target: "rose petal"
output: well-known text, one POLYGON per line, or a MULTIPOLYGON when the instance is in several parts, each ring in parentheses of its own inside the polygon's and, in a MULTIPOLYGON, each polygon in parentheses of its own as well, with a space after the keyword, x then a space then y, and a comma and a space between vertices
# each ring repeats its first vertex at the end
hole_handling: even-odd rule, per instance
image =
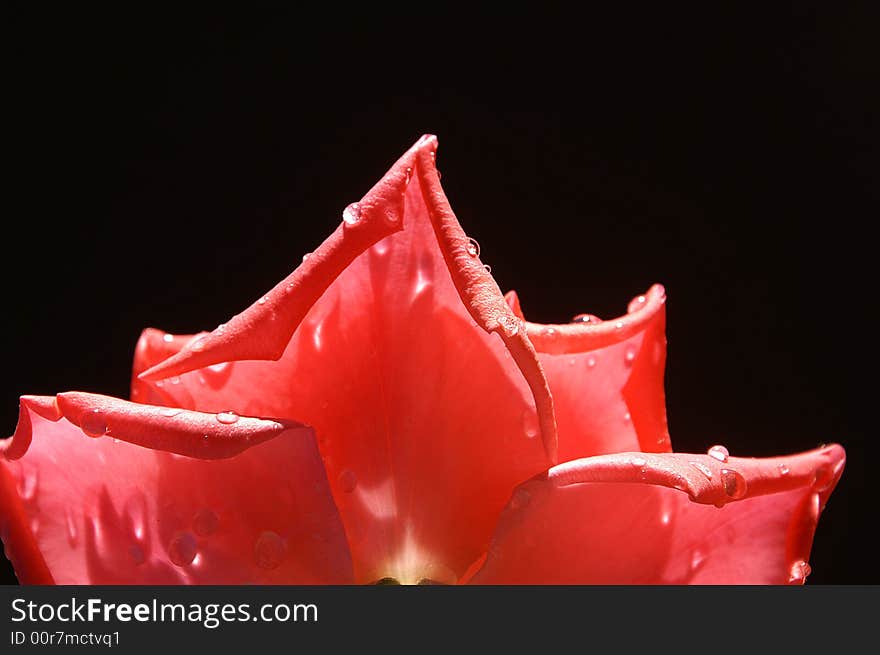
MULTIPOLYGON (((21 583, 94 584, 136 584, 347 583, 352 581, 350 553, 311 431, 303 426, 243 417, 230 424, 219 423, 215 416, 183 411, 163 418, 165 423, 180 423, 179 428, 162 425, 153 414, 174 412, 89 394, 60 394, 57 405, 64 415, 48 419, 21 403, 33 438, 27 451, 16 461, 0 461, 0 531, 21 583), (190 431, 204 427, 209 441, 251 437, 246 450, 228 459, 207 461, 151 449, 163 446, 178 452, 191 450, 190 431), (87 413, 99 408, 109 430, 107 437, 89 438, 99 422, 87 413), (135 446, 150 432, 157 432, 148 447, 135 446)), ((217 446, 209 446, 210 456, 217 455, 217 446)), ((15 440, 25 427, 20 423, 15 440)))
POLYGON ((131 399, 137 402, 158 405, 174 405, 175 401, 171 396, 163 391, 164 383, 160 385, 150 384, 138 378, 140 374, 181 351, 188 344, 194 340, 208 335, 207 331, 196 334, 175 335, 153 328, 146 328, 142 333, 136 345, 132 369, 131 392, 131 399))
MULTIPOLYGON (((664 379, 666 350, 665 327, 665 291, 661 285, 656 285, 630 303, 630 312, 624 316, 606 321, 584 315, 590 321, 559 325, 527 323, 527 329, 548 379, 554 400, 558 428, 560 460, 564 461, 601 454, 639 450, 647 452, 670 452, 671 446, 666 422, 664 379)), ((516 312, 521 312, 518 297, 510 292, 507 299, 516 312)))
POLYGON ((728 458, 725 462, 707 455, 626 453, 588 458, 563 464, 518 487, 501 517, 485 562, 470 582, 477 584, 760 584, 803 583, 818 517, 842 472, 845 459, 842 447, 833 445, 797 455, 766 459, 728 458))
POLYGON ((183 406, 215 411, 231 408, 244 414, 298 416, 316 428, 319 443, 352 546, 358 582, 382 579, 454 581, 486 547, 497 515, 514 485, 541 471, 554 456, 556 443, 552 401, 534 348, 466 237, 444 197, 434 164, 436 141, 432 136, 417 143, 359 203, 360 220, 341 229, 342 246, 351 234, 373 231, 372 223, 393 221, 396 230, 375 244, 365 237, 355 245, 363 251, 334 277, 310 265, 314 258, 332 258, 319 248, 285 281, 255 305, 227 323, 221 336, 216 331, 196 350, 192 344, 141 377, 183 406), (288 320, 301 320, 285 308, 302 286, 326 288, 303 317, 279 361, 238 361, 237 334, 253 339, 272 331, 288 334, 288 320), (378 188, 386 199, 373 198, 378 188), (177 375, 157 381, 157 375, 177 375))

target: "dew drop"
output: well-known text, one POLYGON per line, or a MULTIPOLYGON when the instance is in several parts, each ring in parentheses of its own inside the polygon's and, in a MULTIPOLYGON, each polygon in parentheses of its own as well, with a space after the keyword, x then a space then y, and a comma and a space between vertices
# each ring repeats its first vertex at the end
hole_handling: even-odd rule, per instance
POLYGON ((636 467, 643 467, 647 465, 647 460, 643 457, 635 457, 630 460, 632 465, 636 467))
POLYGON ((710 468, 703 464, 699 462, 689 462, 691 466, 692 466, 703 474, 707 479, 712 479, 713 474, 710 468))
POLYGON ((615 324, 615 328, 619 330, 623 328, 624 327, 624 323, 621 321, 617 321, 615 324))
POLYGON ((792 566, 790 570, 788 582, 790 584, 803 584, 811 572, 811 567, 805 560, 797 560, 792 566))
POLYGON ((239 415, 231 410, 229 411, 220 412, 216 415, 216 419, 219 423, 227 425, 236 423, 239 419, 239 415))
POLYGON ((570 322, 572 323, 593 324, 597 324, 603 321, 594 315, 584 313, 580 313, 573 317, 570 322))
POLYGON ((546 335, 551 337, 555 335, 556 333, 556 329, 552 327, 549 327, 545 329, 545 333, 546 335))
POLYGON ((172 376, 168 381, 173 385, 179 385, 181 381, 180 377, 178 376, 172 376))
POLYGON ((732 499, 741 499, 746 495, 747 489, 747 483, 742 474, 735 470, 731 469, 723 468, 720 474, 725 493, 732 499))
POLYGON ((19 493, 22 499, 26 501, 32 500, 36 494, 38 483, 38 473, 36 469, 31 467, 25 468, 23 467, 22 477, 19 486, 19 493))
POLYGON ((254 548, 254 552, 255 562, 258 567, 269 570, 277 568, 285 557, 287 548, 283 539, 276 533, 272 531, 263 531, 257 539, 254 548))
POLYGON ((185 532, 179 534, 173 538, 168 548, 168 553, 170 561, 177 566, 185 566, 191 564, 197 553, 197 545, 195 537, 190 532, 185 532))
POLYGON ((686 479, 680 474, 675 474, 673 478, 673 482, 672 487, 678 490, 685 490, 687 487, 686 479))
POLYGON ((531 499, 531 495, 529 491, 523 488, 518 488, 513 495, 510 502, 510 508, 515 510, 523 508, 527 506, 531 499))
POLYGON ((411 179, 412 173, 412 169, 411 167, 407 167, 405 171, 405 183, 408 185, 411 179))
POLYGON ((343 212, 343 219, 346 224, 352 226, 358 223, 361 217, 361 211, 359 203, 352 203, 347 206, 343 212))
POLYGON ((66 515, 66 522, 68 543, 72 547, 76 547, 78 543, 78 531, 75 518, 72 512, 68 511, 66 515))
POLYGON ((302 256, 302 262, 305 262, 311 257, 312 253, 308 252, 302 256))
POLYGON ((214 533, 217 529, 219 523, 219 519, 215 512, 207 508, 203 508, 194 515, 192 522, 192 526, 195 533, 200 536, 208 536, 214 533))
POLYGON ((630 412, 626 412, 624 415, 624 421, 625 423, 629 423, 631 420, 631 416, 630 412))
POLYGON ((165 408, 159 411, 161 416, 169 418, 179 415, 181 410, 173 408, 165 408))
POLYGON ((633 345, 628 345, 625 351, 625 361, 627 365, 631 366, 634 361, 636 357, 636 347, 633 345))
POLYGON ((814 491, 822 493, 827 490, 831 485, 834 479, 834 476, 831 467, 822 464, 816 471, 814 476, 813 487, 814 491))
POLYGON ((472 257, 479 257, 480 253, 480 248, 479 244, 476 240, 472 238, 468 238, 468 243, 466 247, 466 252, 472 257))
POLYGON ((528 438, 531 439, 535 438, 539 432, 539 426, 537 414, 534 410, 528 408, 523 411, 521 417, 521 421, 524 435, 528 438))
POLYGON ((721 445, 715 445, 710 448, 707 452, 709 456, 718 461, 724 463, 728 461, 729 453, 728 449, 721 445))
POLYGON ((205 349, 205 337, 199 337, 190 343, 189 346, 190 350, 194 352, 199 352, 205 349))
POLYGON ((173 342, 173 335, 167 333, 163 335, 163 340, 165 343, 169 343, 173 342))
POLYGON ((484 265, 484 270, 485 268, 486 272, 491 274, 492 269, 490 265, 486 264, 488 265, 484 265))
POLYGON ((134 544, 129 547, 129 555, 136 566, 142 564, 146 561, 146 557, 143 548, 138 544, 134 544))
POLYGON ((575 366, 577 362, 576 358, 572 357, 569 360, 569 366, 575 366))
POLYGON ((640 295, 632 300, 628 305, 627 312, 632 313, 639 310, 645 305, 647 300, 644 295, 640 295))
POLYGON ((789 468, 786 464, 782 463, 778 465, 778 469, 781 475, 785 476, 789 474, 790 473, 790 469, 789 468))
POLYGON ((591 369, 595 367, 597 363, 597 358, 596 356, 591 354, 586 359, 586 364, 589 369, 591 369))
POLYGON ((346 469, 340 473, 338 480, 344 492, 349 493, 353 492, 357 485, 357 477, 353 471, 346 469))
POLYGON ((690 566, 692 571, 699 569, 706 559, 706 555, 699 549, 695 549, 692 554, 691 559, 690 566))
POLYGON ((103 436, 107 431, 107 424, 104 414, 98 409, 92 409, 83 414, 81 421, 81 429, 87 436, 95 438, 103 436))
POLYGON ((259 305, 264 305, 269 299, 268 295, 265 295, 259 299, 258 302, 259 305))

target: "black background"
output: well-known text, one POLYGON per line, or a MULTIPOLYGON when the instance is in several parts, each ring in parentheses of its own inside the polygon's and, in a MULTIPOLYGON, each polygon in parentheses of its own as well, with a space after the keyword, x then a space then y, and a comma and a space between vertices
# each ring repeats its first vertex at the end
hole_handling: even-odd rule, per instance
POLYGON ((423 132, 440 136, 438 163, 452 206, 504 290, 516 288, 530 319, 560 322, 581 311, 614 317, 653 282, 662 282, 669 293, 667 391, 669 421, 675 450, 700 452, 721 442, 734 454, 762 456, 801 451, 835 440, 847 447, 847 469, 818 527, 812 558, 812 583, 880 583, 870 525, 876 517, 877 481, 871 478, 868 420, 874 398, 874 247, 868 226, 878 217, 877 113, 870 94, 879 81, 875 21, 854 9, 654 10, 627 4, 618 10, 537 16, 509 7, 498 13, 442 15, 439 6, 412 7, 383 18, 342 9, 327 22, 276 8, 239 14, 160 12, 146 6, 138 13, 18 12, 10 19, 11 70, 5 81, 5 177, 2 276, 3 311, 1 429, 12 434, 19 395, 81 390, 125 396, 134 342, 145 325, 184 333, 215 326, 245 307, 287 273, 339 223, 342 208, 359 198, 423 132))

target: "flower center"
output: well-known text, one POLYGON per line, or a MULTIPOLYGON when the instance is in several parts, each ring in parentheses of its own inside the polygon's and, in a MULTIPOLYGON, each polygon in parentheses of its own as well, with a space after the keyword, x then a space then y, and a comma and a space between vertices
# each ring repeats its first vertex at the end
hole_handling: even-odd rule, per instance
MULTIPOLYGON (((392 577, 384 577, 370 584, 375 585, 401 585, 404 584, 396 578, 392 577)), ((413 584, 421 586, 426 585, 443 585, 447 583, 440 582, 426 578, 422 578, 413 584)))

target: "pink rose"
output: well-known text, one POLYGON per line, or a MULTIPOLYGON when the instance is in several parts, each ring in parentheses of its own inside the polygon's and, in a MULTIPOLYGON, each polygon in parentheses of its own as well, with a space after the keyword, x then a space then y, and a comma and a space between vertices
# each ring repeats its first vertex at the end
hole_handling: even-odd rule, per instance
POLYGON ((719 445, 705 454, 673 453, 666 427, 663 381, 665 360, 665 290, 657 284, 630 303, 627 314, 608 322, 585 316, 565 326, 526 322, 513 291, 504 297, 447 203, 434 162, 438 141, 429 135, 419 140, 360 201, 345 208, 341 225, 297 269, 244 311, 210 332, 178 336, 147 328, 136 347, 131 401, 81 392, 22 397, 16 433, 0 445, 0 534, 21 582, 71 584, 224 584, 419 583, 804 583, 817 520, 844 468, 844 450, 838 445, 770 459, 732 457, 719 445))

